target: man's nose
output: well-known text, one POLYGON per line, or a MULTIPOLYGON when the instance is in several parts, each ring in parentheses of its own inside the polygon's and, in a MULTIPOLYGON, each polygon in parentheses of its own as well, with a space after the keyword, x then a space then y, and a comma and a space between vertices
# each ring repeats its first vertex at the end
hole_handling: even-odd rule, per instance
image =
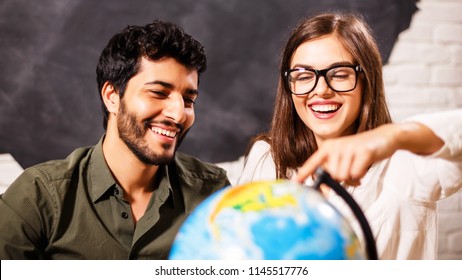
POLYGON ((164 109, 163 113, 166 117, 170 119, 176 123, 182 123, 184 122, 186 118, 185 105, 184 100, 182 95, 180 94, 171 93, 169 97, 166 101, 166 105, 164 109))

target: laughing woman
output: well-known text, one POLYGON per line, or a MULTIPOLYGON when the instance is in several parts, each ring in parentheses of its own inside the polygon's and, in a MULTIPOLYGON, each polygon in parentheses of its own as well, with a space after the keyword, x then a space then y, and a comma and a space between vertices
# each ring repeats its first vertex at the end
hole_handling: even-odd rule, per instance
MULTIPOLYGON (((374 234, 380 259, 435 259, 437 254, 437 201, 458 191, 462 184, 462 110, 457 110, 417 116, 400 123, 392 123, 386 103, 382 75, 382 63, 378 49, 369 27, 360 16, 352 14, 331 13, 318 15, 302 21, 293 31, 282 53, 278 88, 270 131, 255 138, 247 155, 245 166, 237 184, 258 180, 281 178, 309 184, 316 169, 321 166, 345 187, 353 196, 366 214, 374 234)), ((352 214, 348 213, 347 207, 335 193, 323 190, 325 197, 335 205, 354 223, 352 214)))

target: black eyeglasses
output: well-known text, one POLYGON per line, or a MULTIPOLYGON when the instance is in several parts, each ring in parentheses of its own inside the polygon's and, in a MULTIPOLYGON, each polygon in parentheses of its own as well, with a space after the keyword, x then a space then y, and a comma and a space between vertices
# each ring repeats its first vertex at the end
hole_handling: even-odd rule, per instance
POLYGON ((314 90, 318 82, 320 76, 324 77, 327 84, 331 89, 337 92, 347 92, 356 88, 358 73, 363 71, 360 65, 341 65, 325 69, 319 70, 301 67, 288 70, 284 72, 285 80, 292 94, 299 95, 307 94, 314 90))

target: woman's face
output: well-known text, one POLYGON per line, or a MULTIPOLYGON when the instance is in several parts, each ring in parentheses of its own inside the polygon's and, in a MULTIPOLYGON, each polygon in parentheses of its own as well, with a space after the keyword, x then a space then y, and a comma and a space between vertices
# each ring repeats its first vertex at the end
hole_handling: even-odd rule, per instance
MULTIPOLYGON (((356 130, 355 123, 361 109, 362 90, 361 79, 358 78, 356 88, 347 92, 336 92, 328 86, 324 77, 319 76, 316 86, 309 94, 301 95, 296 95, 292 94, 292 98, 297 114, 307 127, 312 130, 319 146, 326 139, 354 134, 356 130)), ((291 61, 291 69, 300 67, 320 70, 330 68, 337 65, 356 65, 352 56, 342 45, 335 35, 328 35, 307 41, 300 45, 296 50, 291 61)), ((336 83, 334 80, 337 74, 333 74, 331 85, 336 83)), ((334 69, 331 73, 335 73, 334 69)))

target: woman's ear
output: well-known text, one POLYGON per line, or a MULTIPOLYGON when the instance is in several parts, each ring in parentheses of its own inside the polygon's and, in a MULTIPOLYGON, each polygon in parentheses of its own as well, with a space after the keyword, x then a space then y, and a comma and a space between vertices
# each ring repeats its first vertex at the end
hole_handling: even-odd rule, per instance
POLYGON ((119 96, 113 85, 108 82, 105 82, 101 91, 102 99, 109 113, 117 114, 119 107, 119 100, 120 102, 119 96))

